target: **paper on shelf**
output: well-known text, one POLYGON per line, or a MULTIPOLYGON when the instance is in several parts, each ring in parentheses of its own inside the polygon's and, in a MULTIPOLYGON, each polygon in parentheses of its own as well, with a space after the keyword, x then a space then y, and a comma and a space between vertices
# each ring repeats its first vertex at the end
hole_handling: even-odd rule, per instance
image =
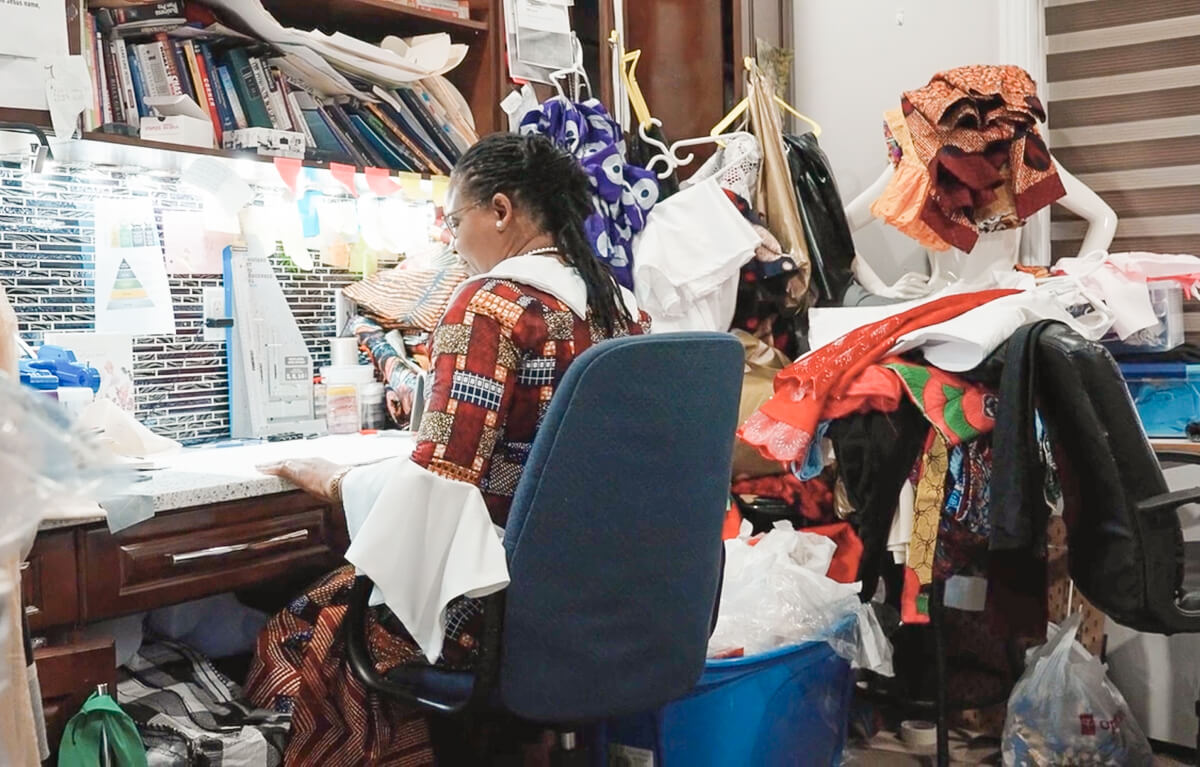
POLYGON ((375 101, 372 97, 359 90, 318 53, 303 45, 295 44, 280 44, 276 46, 286 55, 270 59, 270 63, 278 68, 286 75, 296 80, 300 80, 327 96, 349 96, 368 101, 375 101))
POLYGON ((516 7, 517 25, 520 29, 537 30, 559 34, 569 35, 571 31, 569 14, 566 6, 535 0, 517 0, 516 7))
MULTIPOLYGON (((343 46, 348 45, 345 40, 335 41, 333 37, 325 35, 317 30, 305 33, 305 43, 311 48, 327 59, 330 63, 346 72, 369 80, 394 86, 399 86, 420 79, 424 74, 396 56, 390 57, 387 64, 375 56, 368 58, 343 46)), ((383 50, 371 45, 377 51, 383 50)))
POLYGON ((225 11, 232 17, 238 20, 259 39, 276 44, 283 43, 303 44, 300 33, 296 30, 283 27, 263 6, 259 0, 207 0, 207 5, 213 8, 225 11))
POLYGON ((48 69, 50 75, 45 82, 46 91, 45 98, 50 111, 55 138, 59 141, 72 140, 77 129, 80 115, 92 102, 92 90, 91 79, 82 56, 61 56, 50 59, 43 59, 41 64, 48 69))
POLYGON ((460 65, 469 51, 469 45, 460 43, 453 43, 447 33, 436 33, 404 39, 393 36, 386 36, 379 46, 414 61, 414 65, 429 76, 445 74, 460 65))

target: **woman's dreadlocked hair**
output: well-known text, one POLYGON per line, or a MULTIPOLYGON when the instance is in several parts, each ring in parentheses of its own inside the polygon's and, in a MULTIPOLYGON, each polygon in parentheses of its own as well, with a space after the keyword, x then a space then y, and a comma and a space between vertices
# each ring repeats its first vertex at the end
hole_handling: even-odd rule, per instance
POLYGON ((585 233, 584 221, 593 212, 587 176, 576 159, 541 135, 522 136, 509 133, 499 133, 484 137, 470 148, 457 163, 454 172, 459 198, 466 202, 489 203, 495 194, 503 193, 523 207, 541 229, 551 235, 565 262, 577 270, 587 286, 587 302, 592 321, 611 336, 633 322, 607 265, 597 259, 585 233))

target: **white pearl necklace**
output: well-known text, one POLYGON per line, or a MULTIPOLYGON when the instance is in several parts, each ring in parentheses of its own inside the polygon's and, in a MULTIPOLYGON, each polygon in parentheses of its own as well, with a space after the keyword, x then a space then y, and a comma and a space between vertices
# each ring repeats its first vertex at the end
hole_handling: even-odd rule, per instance
POLYGON ((518 254, 518 257, 544 255, 559 255, 559 249, 553 245, 548 247, 543 247, 534 249, 518 254))

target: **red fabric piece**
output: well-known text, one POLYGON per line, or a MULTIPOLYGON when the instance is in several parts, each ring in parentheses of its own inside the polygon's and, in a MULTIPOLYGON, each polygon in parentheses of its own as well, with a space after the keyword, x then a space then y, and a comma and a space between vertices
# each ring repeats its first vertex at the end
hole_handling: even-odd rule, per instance
POLYGON ((869 368, 884 359, 900 337, 908 333, 949 320, 986 303, 1019 292, 1014 290, 990 290, 949 296, 924 304, 892 317, 854 330, 835 341, 808 354, 779 373, 775 380, 775 394, 739 429, 738 436, 758 449, 767 458, 785 463, 802 459, 808 449, 819 422, 828 417, 828 410, 851 390, 851 386, 869 368))
POLYGON ((833 502, 833 492, 829 485, 820 478, 808 481, 802 481, 790 474, 743 479, 733 482, 732 491, 735 495, 754 495, 780 499, 796 509, 805 519, 816 522, 826 522, 832 518, 833 502))
POLYGON ((737 505, 731 502, 727 511, 722 530, 722 540, 730 540, 738 537, 743 518, 738 509, 737 505))
POLYGON ((880 365, 873 365, 862 372, 860 376, 850 383, 843 395, 831 398, 821 420, 835 420, 855 413, 878 412, 893 412, 898 409, 905 392, 900 380, 894 373, 880 365))
POLYGON ((908 625, 924 625, 930 623, 930 618, 927 612, 922 611, 919 602, 921 591, 921 585, 916 571, 909 567, 904 566, 904 578, 900 603, 902 623, 908 625))
POLYGON ((827 577, 841 583, 855 583, 858 579, 858 572, 864 549, 862 541, 848 522, 802 528, 803 532, 823 535, 834 541, 837 546, 833 559, 827 572, 827 577))

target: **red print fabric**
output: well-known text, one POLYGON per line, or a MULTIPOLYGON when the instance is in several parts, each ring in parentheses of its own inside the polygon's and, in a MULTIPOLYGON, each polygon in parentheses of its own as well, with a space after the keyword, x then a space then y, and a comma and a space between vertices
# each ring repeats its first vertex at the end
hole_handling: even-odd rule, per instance
POLYGON ((885 358, 898 339, 907 333, 949 320, 995 299, 1016 293, 1012 290, 991 290, 949 296, 923 304, 900 314, 855 330, 805 356, 780 372, 776 378, 774 395, 751 416, 738 432, 739 438, 758 449, 767 458, 785 463, 803 459, 811 443, 819 422, 828 418, 829 412, 845 412, 845 404, 840 401, 865 371, 885 358))

